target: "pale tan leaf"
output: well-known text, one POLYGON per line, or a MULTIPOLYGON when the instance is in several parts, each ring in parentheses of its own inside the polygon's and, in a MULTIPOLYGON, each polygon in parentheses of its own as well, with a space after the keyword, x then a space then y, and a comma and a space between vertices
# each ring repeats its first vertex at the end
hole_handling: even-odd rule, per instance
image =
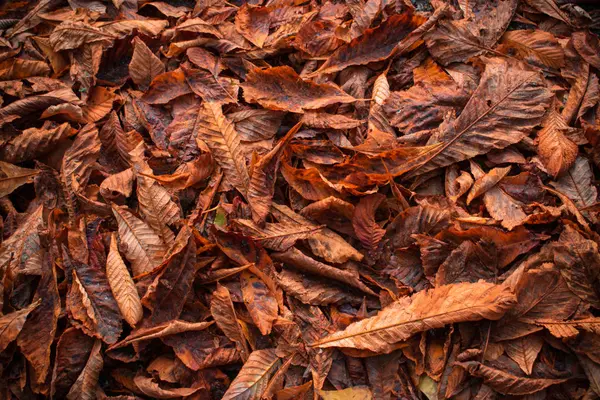
POLYGON ((134 174, 132 167, 108 177, 100 184, 100 192, 104 198, 109 201, 117 195, 122 195, 127 198, 131 195, 133 188, 134 174))
POLYGON ((394 349, 393 344, 407 339, 416 333, 431 329, 440 328, 448 324, 459 322, 476 321, 483 319, 497 320, 514 305, 516 299, 510 288, 505 286, 480 281, 476 283, 464 283, 447 285, 419 292, 409 298, 404 298, 391 304, 374 316, 349 325, 345 330, 334 333, 316 342, 312 346, 323 348, 332 347, 350 348, 368 350, 379 353, 387 353, 394 349))
POLYGON ((326 391, 320 390, 319 393, 323 400, 372 400, 373 396, 371 390, 367 387, 357 387, 350 387, 342 390, 338 390, 326 391))
POLYGON ((131 34, 135 30, 147 36, 153 37, 159 35, 170 23, 166 20, 134 19, 128 20, 124 19, 120 20, 105 22, 101 22, 96 24, 103 32, 112 36, 121 38, 131 34))
POLYGON ((155 77, 165 72, 165 67, 158 57, 154 54, 140 38, 136 36, 133 40, 134 49, 132 58, 129 64, 129 73, 134 83, 136 83, 142 90, 146 90, 155 77))
POLYGON ((229 387, 222 400, 259 400, 267 387, 269 379, 281 363, 274 349, 255 350, 251 355, 229 387))
POLYGON ((202 389, 202 385, 194 388, 179 387, 175 388, 161 388, 159 384, 152 378, 141 375, 138 375, 133 378, 133 381, 139 390, 145 395, 155 399, 167 399, 186 398, 192 395, 202 389))
POLYGON ((31 183, 33 179, 40 171, 21 167, 1 161, 0 162, 0 171, 3 173, 0 176, 0 198, 8 195, 21 186, 27 183, 31 183))
POLYGON ((168 226, 173 224, 180 220, 181 216, 181 212, 178 205, 173 201, 169 192, 159 182, 145 176, 138 175, 137 180, 137 192, 140 208, 140 212, 143 216, 145 220, 168 247, 172 245, 175 239, 175 235, 168 226))
POLYGON ((114 297, 124 318, 131 326, 135 326, 139 322, 143 316, 143 311, 140 298, 134 283, 120 254, 117 245, 116 233, 112 233, 111 238, 110 247, 106 263, 106 274, 114 297))
POLYGON ((538 153, 542 162, 550 174, 556 178, 566 173, 576 160, 578 152, 578 147, 565 134, 570 128, 562 117, 556 110, 552 108, 542 123, 543 129, 538 132, 538 153))
POLYGON ((118 223, 119 237, 124 250, 125 255, 131 264, 133 275, 136 276, 150 272, 160 264, 167 248, 161 239, 148 224, 136 217, 126 207, 118 207, 113 205, 113 213, 118 223))
POLYGON ((223 170, 225 174, 225 179, 245 195, 250 180, 242 147, 240 142, 240 138, 232 122, 224 116, 220 104, 204 103, 200 111, 202 118, 198 123, 198 135, 197 139, 204 141, 211 151, 215 160, 223 170))
POLYGON ((285 251, 296 243, 297 240, 308 239, 323 229, 323 226, 289 224, 285 222, 279 223, 266 223, 262 229, 251 220, 243 219, 237 219, 230 222, 245 235, 252 238, 266 248, 278 251, 285 251))

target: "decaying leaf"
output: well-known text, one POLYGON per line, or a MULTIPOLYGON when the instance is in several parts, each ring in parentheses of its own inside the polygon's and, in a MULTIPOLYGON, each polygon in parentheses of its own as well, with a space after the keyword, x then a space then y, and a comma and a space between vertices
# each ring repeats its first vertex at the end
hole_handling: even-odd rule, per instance
POLYGON ((230 399, 250 400, 559 398, 590 399, 600 396, 600 200, 600 110, 598 10, 589 0, 434 0, 262 1, 10 0, 0 5, 0 376, 0 399, 230 399))

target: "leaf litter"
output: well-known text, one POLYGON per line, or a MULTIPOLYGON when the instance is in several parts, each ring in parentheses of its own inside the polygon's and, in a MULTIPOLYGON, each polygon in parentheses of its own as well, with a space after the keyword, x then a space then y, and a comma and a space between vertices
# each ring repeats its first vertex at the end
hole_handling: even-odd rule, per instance
POLYGON ((599 9, 579 1, 531 0, 477 0, 227 1, 44 0, 33 2, 6 1, 0 8, 0 393, 6 399, 421 399, 547 398, 552 399, 592 399, 600 397, 600 245, 598 185, 600 162, 599 9))

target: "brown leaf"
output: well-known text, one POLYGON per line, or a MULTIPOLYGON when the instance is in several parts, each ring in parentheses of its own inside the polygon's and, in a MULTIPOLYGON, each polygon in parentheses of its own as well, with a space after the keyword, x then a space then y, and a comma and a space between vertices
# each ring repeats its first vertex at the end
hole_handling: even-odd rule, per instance
POLYGON ((140 212, 144 217, 147 223, 169 248, 175 240, 175 236, 168 226, 174 224, 179 221, 181 213, 180 209, 177 204, 173 201, 169 192, 158 182, 145 176, 138 175, 137 180, 137 195, 139 200, 140 212))
POLYGON ((74 319, 73 323, 87 334, 110 344, 116 343, 122 331, 121 316, 118 305, 112 294, 110 285, 105 270, 107 261, 104 251, 104 246, 101 241, 101 237, 97 235, 93 240, 90 246, 89 261, 88 265, 74 259, 70 259, 65 255, 68 263, 72 269, 73 281, 67 297, 67 307, 70 316, 74 319))
POLYGON ((145 327, 136 329, 128 336, 126 338, 110 347, 109 350, 119 349, 129 345, 141 342, 185 332, 191 331, 202 330, 207 328, 213 324, 213 322, 198 322, 194 323, 180 320, 174 320, 163 324, 151 327, 145 327))
POLYGON ((373 29, 367 29, 365 33, 353 40, 349 43, 338 48, 325 62, 317 72, 322 74, 335 72, 354 65, 363 65, 372 62, 384 60, 391 56, 401 41, 426 21, 426 18, 409 13, 405 13, 391 16, 378 27, 373 29))
POLYGON ((598 309, 600 308, 600 293, 597 289, 597 282, 600 277, 600 256, 597 243, 591 240, 586 239, 572 227, 567 226, 561 234, 559 241, 553 244, 554 262, 559 269, 567 285, 573 293, 586 302, 598 309))
POLYGON ((222 400, 245 399, 259 399, 267 387, 269 378, 281 364, 280 359, 278 358, 274 349, 265 349, 263 350, 257 350, 252 353, 224 395, 222 400))
POLYGON ((483 378, 484 382, 496 391, 503 394, 510 395, 523 395, 535 393, 553 385, 565 382, 568 379, 549 379, 527 378, 519 377, 503 371, 482 364, 476 361, 468 361, 455 363, 468 371, 472 375, 478 377, 483 378))
POLYGON ((566 23, 570 25, 571 22, 569 17, 561 10, 554 0, 525 0, 525 3, 541 12, 546 14, 556 19, 566 23))
POLYGON ((429 51, 441 65, 447 65, 453 62, 463 62, 472 57, 482 54, 491 49, 502 35, 508 26, 517 6, 517 1, 512 0, 495 3, 480 0, 466 3, 473 17, 468 19, 440 21, 437 27, 424 37, 429 51))
POLYGON ((86 363, 78 378, 74 383, 66 397, 69 400, 79 399, 86 400, 92 400, 97 398, 96 393, 96 388, 104 363, 101 351, 101 346, 102 342, 100 340, 96 340, 93 346, 86 363))
POLYGON ((229 181, 232 185, 245 194, 250 180, 246 165, 246 161, 242 149, 239 136, 233 124, 228 118, 224 116, 220 104, 204 103, 200 111, 201 119, 198 123, 198 133, 197 140, 202 140, 210 149, 215 160, 223 170, 225 174, 225 180, 229 181))
POLYGON ((40 300, 40 305, 31 311, 17 338, 17 344, 30 365, 30 377, 32 384, 32 389, 37 393, 47 393, 49 388, 44 385, 51 365, 51 348, 56 331, 61 307, 54 267, 47 253, 44 257, 42 276, 37 289, 34 301, 40 300))
POLYGON ((265 283, 260 280, 259 277, 245 270, 240 274, 241 288, 244 302, 248 310, 253 321, 263 335, 268 335, 271 331, 273 322, 277 319, 278 313, 278 306, 276 300, 265 283))
POLYGON ((585 31, 578 32, 574 32, 572 36, 572 41, 574 46, 577 51, 584 59, 588 63, 592 65, 596 68, 600 68, 600 57, 599 52, 600 48, 600 44, 597 37, 589 32, 585 31))
POLYGON ((157 399, 168 399, 186 397, 190 396, 199 391, 202 387, 190 388, 182 388, 164 389, 151 378, 145 377, 142 375, 138 375, 133 380, 136 386, 144 395, 157 399))
POLYGON ((224 77, 217 77, 207 70, 201 69, 184 69, 186 77, 186 81, 194 93, 201 97, 204 101, 214 103, 220 104, 237 103, 239 87, 239 83, 236 79, 224 77))
POLYGON ((274 110, 280 110, 301 113, 307 110, 316 109, 338 103, 350 103, 356 101, 353 97, 347 94, 335 85, 330 83, 318 84, 311 81, 305 81, 291 68, 287 66, 274 67, 263 70, 253 69, 246 77, 246 81, 241 85, 244 91, 244 98, 249 102, 257 103, 266 108, 274 110))
POLYGON ((4 351, 11 342, 15 340, 21 331, 29 314, 39 306, 41 302, 40 300, 32 303, 28 306, 26 308, 3 315, 0 319, 0 331, 3 333, 0 337, 0 351, 4 351))
POLYGON ((31 183, 33 179, 40 171, 20 167, 15 165, 0 161, 0 170, 4 176, 0 176, 0 197, 7 196, 19 187, 27 183, 31 183))
MULTIPOLYGON (((478 177, 479 173, 473 174, 477 178, 472 187, 467 197, 467 204, 469 204, 476 198, 484 194, 494 187, 499 182, 510 172, 511 167, 504 168, 495 168, 491 170, 483 175, 478 177)), ((474 168, 477 168, 472 166, 472 172, 474 168)))
POLYGON ((513 30, 504 33, 501 39, 500 51, 515 55, 530 64, 545 67, 558 69, 564 66, 565 62, 565 58, 564 51, 555 37, 551 33, 540 30, 513 30))
POLYGON ((117 246, 117 241, 116 234, 111 234, 110 248, 106 263, 106 273, 110 286, 111 290, 118 305, 120 311, 124 318, 131 326, 135 326, 141 319, 143 315, 142 305, 136 288, 127 268, 122 259, 117 246))
POLYGON ((566 173, 574 163, 577 157, 578 149, 577 145, 570 140, 565 134, 569 129, 569 127, 560 114, 552 108, 551 109, 542 123, 543 129, 538 132, 538 153, 544 165, 550 174, 556 178, 566 173))
POLYGON ((237 11, 235 22, 236 29, 248 40, 258 47, 262 48, 269 33, 269 29, 271 21, 269 9, 266 7, 257 7, 251 6, 246 3, 237 11))
POLYGON ((372 251, 376 250, 379 243, 387 231, 381 227, 375 220, 375 213, 385 198, 382 194, 374 194, 362 198, 356 207, 354 211, 352 222, 356 235, 363 244, 368 249, 372 251))
POLYGON ((288 131, 275 147, 254 164, 251 173, 251 177, 248 184, 246 196, 252 212, 252 218, 255 223, 262 225, 269 214, 275 189, 275 178, 277 174, 282 153, 287 145, 298 131, 302 123, 298 123, 288 131))
POLYGON ((366 293, 374 295, 373 291, 369 289, 366 285, 362 283, 357 275, 349 271, 337 268, 318 261, 306 255, 299 250, 292 247, 285 252, 275 253, 272 256, 274 260, 282 262, 291 265, 300 270, 341 282, 356 288, 366 293))
POLYGON ((235 342, 241 353, 242 359, 246 361, 249 354, 249 350, 240 324, 237 317, 230 293, 226 287, 219 284, 217 284, 217 288, 214 292, 210 304, 211 313, 217 325, 229 339, 235 342))
POLYGON ((52 379, 51 396, 55 398, 61 398, 65 397, 80 375, 86 364, 96 340, 84 334, 79 330, 75 328, 70 328, 65 330, 58 341, 52 379))
POLYGON ((436 141, 443 145, 434 151, 416 172, 420 174, 467 159, 494 149, 502 149, 523 139, 530 130, 539 123, 550 101, 550 93, 537 72, 526 72, 503 60, 492 59, 487 65, 478 87, 460 115, 442 131, 436 141))
POLYGON ((433 328, 441 327, 451 323, 480 320, 484 319, 497 320, 508 310, 514 306, 515 298, 508 286, 496 285, 480 281, 476 283, 463 283, 444 286, 415 294, 410 298, 404 298, 386 307, 375 316, 352 324, 344 330, 332 334, 316 342, 312 345, 321 348, 334 347, 351 348, 368 350, 379 353, 388 353, 392 350, 395 343, 405 340, 416 333, 433 328))
POLYGON ((154 78, 161 74, 165 73, 165 68, 160 60, 147 46, 139 37, 134 37, 133 42, 134 47, 133 56, 129 64, 129 73, 134 83, 135 83, 142 89, 147 89, 154 78))
POLYGON ((64 123, 54 128, 30 128, 25 130, 19 135, 8 141, 0 151, 0 156, 6 163, 17 163, 32 160, 50 152, 67 138, 71 132, 71 128, 68 123, 64 123))
POLYGON ((504 348, 508 356, 516 362, 524 373, 528 375, 532 375, 533 365, 542 347, 544 342, 541 337, 534 335, 530 335, 525 337, 503 342, 504 348))
POLYGON ((191 89, 185 80, 185 75, 182 69, 178 68, 178 69, 160 74, 152 79, 149 90, 145 92, 143 100, 150 104, 166 104, 178 97, 191 93, 191 89))
POLYGON ((131 264, 133 275, 136 276, 150 272, 162 262, 162 258, 166 250, 166 246, 159 236, 154 232, 150 226, 135 216, 125 208, 113 206, 113 212, 118 223, 119 234, 119 238, 124 250, 124 254, 131 264))
POLYGON ((72 21, 64 21, 53 30, 50 36, 50 43, 54 51, 69 50, 76 49, 85 44, 99 42, 103 44, 110 44, 116 37, 110 33, 82 22, 72 21))
POLYGON ((266 223, 262 229, 251 220, 239 219, 232 221, 233 225, 241 231, 245 235, 254 239, 266 248, 278 251, 285 251, 294 245, 297 240, 306 239, 310 239, 323 229, 321 226, 291 224, 287 222, 279 223, 266 223))
POLYGON ((555 182, 551 182, 552 186, 571 199, 576 204, 578 208, 584 208, 596 202, 597 194, 597 189, 592 182, 593 176, 589 161, 585 158, 578 156, 570 169, 559 179, 555 182))
POLYGON ((151 314, 147 321, 148 326, 159 325, 178 318, 182 310, 188 294, 191 288, 195 273, 198 268, 207 264, 206 260, 202 263, 196 263, 196 246, 192 236, 190 237, 186 246, 173 256, 163 270, 158 274, 142 299, 142 303, 151 310, 151 314))

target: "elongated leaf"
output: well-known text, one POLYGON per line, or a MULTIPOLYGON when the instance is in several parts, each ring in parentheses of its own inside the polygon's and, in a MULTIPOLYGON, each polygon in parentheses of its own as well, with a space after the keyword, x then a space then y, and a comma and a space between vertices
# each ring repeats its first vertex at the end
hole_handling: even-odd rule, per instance
POLYGON ((426 21, 424 17, 413 15, 410 13, 392 15, 377 28, 371 29, 367 29, 364 34, 354 39, 349 43, 338 48, 326 61, 317 72, 322 73, 332 73, 353 65, 363 65, 372 62, 384 60, 390 56, 400 41, 406 37, 409 33, 416 29, 426 21))
POLYGON ((224 116, 220 105, 205 102, 201 110, 202 120, 198 122, 198 139, 202 140, 210 149, 214 157, 217 162, 225 172, 225 178, 239 190, 245 194, 249 183, 249 177, 245 158, 242 149, 239 136, 232 122, 224 116))
POLYGON ((578 208, 584 208, 596 202, 597 196, 597 188, 592 184, 593 175, 589 161, 585 157, 578 156, 570 169, 566 172, 564 176, 559 179, 555 182, 551 183, 555 188, 568 197, 576 204, 578 208))
POLYGON ((498 320, 509 309, 515 304, 515 298, 508 286, 496 285, 481 281, 476 283, 463 283, 444 286, 415 294, 410 298, 404 298, 386 307, 375 316, 349 325, 345 330, 334 333, 316 342, 312 345, 321 348, 334 347, 351 348, 368 350, 379 353, 389 353, 393 348, 393 344, 407 339, 416 333, 429 329, 441 327, 451 323, 473 321, 484 319, 498 320))
POLYGON ((135 285, 122 259, 117 246, 117 239, 115 233, 111 237, 110 248, 106 264, 106 274, 114 297, 124 318, 130 325, 134 326, 140 321, 143 316, 143 312, 141 302, 135 285))
POLYGON ((293 224, 283 223, 266 223, 262 229, 252 221, 248 220, 237 219, 232 223, 241 230, 246 235, 253 238, 267 248, 278 251, 285 251, 294 245, 297 240, 311 238, 324 227, 311 225, 305 226, 301 226, 293 224))
POLYGON ((71 388, 66 398, 70 400, 80 399, 85 400, 93 400, 97 398, 96 393, 96 388, 101 371, 104 365, 103 357, 101 353, 101 340, 96 340, 88 359, 81 373, 71 388))
POLYGON ((466 370, 472 375, 478 377, 483 378, 484 382, 496 391, 503 394, 510 395, 523 395, 535 393, 553 385, 563 383, 568 379, 545 379, 527 378, 519 377, 503 371, 487 366, 475 361, 469 361, 465 362, 458 362, 457 364, 466 370))
POLYGON ((278 306, 277 301, 271 291, 263 281, 257 276, 245 270, 240 274, 241 288, 244 302, 251 316, 253 321, 263 335, 268 335, 271 331, 273 323, 277 318, 278 312, 278 306))
POLYGON ((119 236, 121 243, 126 246, 124 252, 126 257, 131 263, 132 271, 135 276, 150 272, 160 264, 167 249, 160 237, 153 231, 151 227, 141 220, 134 216, 131 212, 124 208, 113 206, 113 213, 118 222, 119 236))
POLYGON ((10 163, 17 163, 30 160, 52 151, 54 147, 65 140, 70 133, 71 129, 67 122, 55 128, 45 129, 30 128, 23 131, 22 134, 10 140, 0 151, 0 157, 4 161, 10 163))
POLYGON ((223 400, 258 400, 267 387, 270 376, 274 373, 281 363, 274 349, 256 350, 251 354, 223 397, 223 400))
POLYGON ((85 44, 89 43, 100 42, 104 44, 108 44, 115 39, 114 35, 103 30, 82 22, 68 21, 64 21, 51 32, 50 39, 50 43, 54 51, 69 50, 78 48, 85 44))
POLYGON ((154 180, 145 176, 138 175, 137 180, 137 193, 140 205, 140 211, 146 221, 158 235, 167 246, 171 246, 175 240, 175 236, 168 226, 177 222, 180 218, 181 212, 178 206, 172 199, 170 194, 161 184, 154 180))
POLYGON ((329 83, 319 84, 304 80, 291 68, 287 66, 269 68, 265 70, 253 70, 247 75, 246 80, 242 85, 245 101, 258 103, 266 108, 274 110, 282 110, 300 113, 306 110, 321 108, 336 103, 347 103, 355 101, 353 97, 347 94, 335 85, 329 83))
POLYGON ((241 327, 237 317, 230 293, 226 287, 218 284, 217 289, 213 294, 210 305, 211 313, 217 325, 229 339, 235 342, 242 354, 242 359, 246 361, 249 354, 248 346, 241 327))
POLYGON ((270 152, 263 156, 258 162, 254 164, 250 180, 248 184, 247 197, 248 202, 252 211, 252 219, 259 225, 263 224, 270 211, 275 188, 275 177, 277 176, 281 155, 287 145, 302 126, 300 122, 293 127, 287 133, 270 152))

